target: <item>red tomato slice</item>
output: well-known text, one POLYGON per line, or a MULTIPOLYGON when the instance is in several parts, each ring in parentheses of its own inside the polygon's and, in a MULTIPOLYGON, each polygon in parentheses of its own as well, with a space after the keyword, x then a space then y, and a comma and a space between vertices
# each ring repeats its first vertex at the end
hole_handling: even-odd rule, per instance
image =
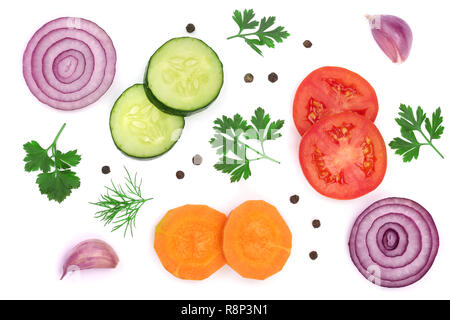
POLYGON ((302 135, 319 120, 330 115, 345 111, 353 111, 373 121, 375 120, 378 112, 378 103, 376 93, 370 84, 363 78, 359 75, 349 70, 338 67, 322 67, 310 73, 302 82, 297 90, 293 105, 293 113, 294 121, 298 131, 302 135))
POLYGON ((334 199, 354 199, 373 191, 382 181, 385 175, 387 164, 386 146, 383 138, 373 122, 353 112, 348 111, 327 117, 319 121, 305 133, 300 143, 299 156, 301 167, 306 178, 313 188, 321 194, 334 199))

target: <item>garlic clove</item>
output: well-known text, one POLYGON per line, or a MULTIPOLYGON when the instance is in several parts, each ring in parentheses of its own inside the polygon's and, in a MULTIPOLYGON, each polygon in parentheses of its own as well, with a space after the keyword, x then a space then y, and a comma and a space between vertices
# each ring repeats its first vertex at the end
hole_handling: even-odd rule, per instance
POLYGON ((82 242, 75 246, 68 254, 63 266, 63 273, 61 277, 61 281, 69 271, 81 270, 99 268, 115 268, 119 262, 119 258, 112 247, 104 241, 96 239, 91 239, 82 242))
POLYGON ((366 15, 370 25, 373 36, 378 45, 389 58, 395 63, 402 63, 408 58, 411 49, 413 37, 412 32, 408 24, 402 19, 398 17, 390 15, 366 15))

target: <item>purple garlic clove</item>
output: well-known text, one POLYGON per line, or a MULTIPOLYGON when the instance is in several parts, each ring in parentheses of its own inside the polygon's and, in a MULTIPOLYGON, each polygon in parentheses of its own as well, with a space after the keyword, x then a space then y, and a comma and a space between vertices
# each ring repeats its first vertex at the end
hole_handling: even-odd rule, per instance
POLYGON ((395 63, 403 63, 408 57, 411 49, 413 37, 412 32, 409 26, 405 21, 398 17, 390 15, 372 15, 374 16, 367 15, 373 36, 378 45, 389 58, 395 63))
POLYGON ((68 271, 81 270, 99 268, 115 268, 119 261, 119 259, 113 248, 104 241, 95 239, 90 239, 80 243, 71 250, 68 255, 63 266, 63 273, 61 277, 61 281, 65 277, 68 271))

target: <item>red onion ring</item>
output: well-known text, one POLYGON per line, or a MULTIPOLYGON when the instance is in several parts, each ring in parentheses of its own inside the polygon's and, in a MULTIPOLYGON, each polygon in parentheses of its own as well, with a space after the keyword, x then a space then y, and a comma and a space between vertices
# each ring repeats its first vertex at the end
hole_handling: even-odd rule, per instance
POLYGON ((95 102, 109 89, 115 76, 116 54, 113 44, 106 32, 93 22, 80 18, 65 17, 48 22, 36 32, 29 42, 23 56, 23 74, 30 91, 42 102, 54 108, 65 110, 72 110, 85 107, 95 102))
POLYGON ((400 198, 388 198, 376 202, 367 208, 356 220, 351 232, 349 243, 351 259, 357 268, 369 281, 384 287, 402 287, 407 286, 421 279, 431 267, 437 254, 439 246, 439 238, 437 229, 431 216, 426 209, 412 200, 400 198))

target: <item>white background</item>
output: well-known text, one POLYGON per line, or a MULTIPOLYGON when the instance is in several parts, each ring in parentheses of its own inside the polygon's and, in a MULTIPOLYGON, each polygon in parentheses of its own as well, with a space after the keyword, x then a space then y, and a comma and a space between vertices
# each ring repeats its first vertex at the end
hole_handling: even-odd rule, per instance
POLYGON ((40 1, 10 1, 3 5, 0 14, 1 49, 0 54, 1 121, 0 248, 0 298, 259 299, 373 298, 378 299, 416 298, 450 298, 447 285, 450 281, 450 213, 448 209, 448 192, 450 148, 448 131, 436 145, 448 159, 443 160, 430 148, 423 148, 419 160, 406 165, 389 148, 387 175, 378 189, 362 198, 350 201, 331 200, 319 195, 309 186, 301 172, 297 155, 300 138, 295 129, 291 115, 291 106, 296 88, 303 78, 314 69, 327 65, 342 66, 359 73, 371 83, 377 92, 380 108, 376 123, 387 143, 400 132, 394 121, 400 103, 422 106, 429 114, 441 105, 445 123, 450 130, 449 95, 450 46, 447 1, 260 1, 76 1, 40 1), (194 36, 202 39, 216 50, 224 65, 225 83, 218 100, 207 110, 189 118, 183 135, 171 152, 155 160, 141 161, 126 157, 114 147, 108 128, 109 112, 115 100, 125 88, 142 80, 146 61, 160 45, 172 37, 186 36, 185 25, 190 22, 196 25, 194 36), (167 210, 185 204, 206 204, 226 213, 248 199, 264 199, 277 207, 294 233, 292 253, 283 271, 264 281, 245 280, 226 266, 205 281, 197 282, 179 280, 164 270, 153 249, 154 227, 167 210), (117 72, 112 87, 98 102, 80 111, 62 112, 43 105, 30 93, 22 77, 22 55, 27 42, 38 28, 48 21, 63 16, 83 17, 94 21, 108 32, 117 50, 117 72), (421 281, 404 289, 379 288, 365 280, 353 265, 348 254, 347 242, 352 223, 360 212, 374 201, 389 196, 408 197, 420 203, 431 212, 440 232, 441 246, 433 267, 421 281), (215 153, 208 144, 214 119, 222 114, 233 115, 236 111, 248 118, 257 106, 265 108, 275 118, 285 119, 284 138, 267 145, 266 152, 281 161, 281 165, 263 161, 252 164, 253 176, 247 181, 230 185, 227 176, 214 170, 215 153), (39 193, 35 173, 24 173, 22 144, 34 138, 44 145, 50 144, 64 121, 68 124, 59 141, 60 150, 78 149, 84 158, 76 170, 81 179, 81 186, 62 204, 52 203, 39 193), (93 217, 96 208, 88 203, 97 199, 111 179, 118 183, 123 180, 124 166, 143 177, 143 195, 156 198, 144 206, 138 216, 135 237, 124 239, 120 232, 112 233, 93 217), (402 65, 393 65, 374 42, 365 17, 367 13, 395 14, 408 21, 414 33, 413 49, 407 62, 402 65), (291 33, 291 37, 275 49, 264 49, 264 58, 257 55, 241 39, 225 40, 239 31, 231 17, 234 9, 254 8, 258 18, 271 15, 291 33), (88 271, 59 281, 64 254, 78 242, 92 237, 104 239, 115 248, 121 260, 116 270, 88 271), (194 168, 190 158, 199 152, 204 158, 203 165, 194 168), (279 81, 273 84, 267 81, 267 75, 273 71, 279 75, 279 81), (252 84, 244 84, 243 77, 249 71, 256 77, 252 84), (292 194, 300 194, 300 202, 293 206, 288 200, 292 194), (319 252, 319 260, 311 261, 307 255, 312 249, 319 252), (186 178, 180 182, 175 176, 176 170, 185 170, 186 178), (310 222, 317 217, 322 223, 321 229, 313 229, 310 222), (100 168, 108 164, 113 172, 103 176, 100 168), (301 44, 306 39, 312 40, 313 48, 305 49, 301 44))

